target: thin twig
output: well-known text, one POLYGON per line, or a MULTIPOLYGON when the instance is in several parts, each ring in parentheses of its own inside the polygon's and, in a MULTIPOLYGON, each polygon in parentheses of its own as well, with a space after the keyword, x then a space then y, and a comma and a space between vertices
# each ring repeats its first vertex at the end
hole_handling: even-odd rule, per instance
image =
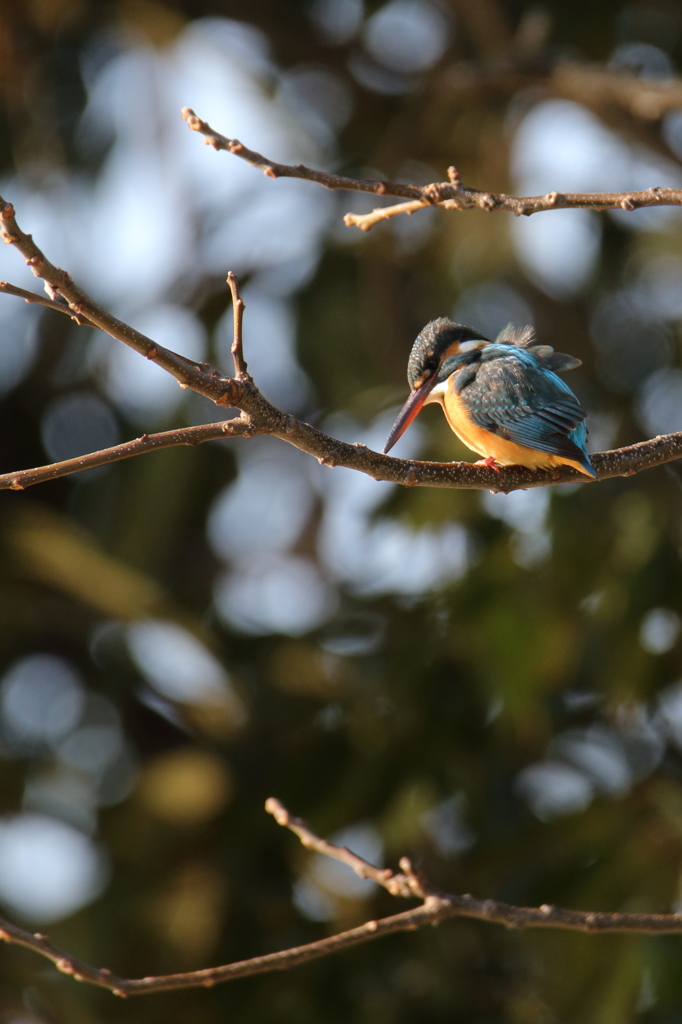
POLYGON ((29 933, 0 917, 0 940, 27 948, 52 961, 62 973, 106 989, 121 997, 192 988, 211 987, 218 983, 295 967, 386 935, 411 931, 452 918, 471 918, 515 929, 548 928, 588 933, 665 934, 682 934, 682 914, 612 913, 576 911, 545 905, 538 907, 517 906, 490 899, 480 899, 469 894, 457 895, 439 891, 414 872, 407 857, 400 860, 401 873, 378 868, 344 848, 332 845, 319 837, 301 820, 292 817, 279 801, 270 797, 265 806, 280 824, 294 832, 306 847, 349 865, 363 878, 371 878, 395 897, 417 898, 422 901, 418 907, 399 914, 366 922, 360 926, 305 945, 213 968, 185 973, 130 979, 118 977, 106 969, 97 969, 54 946, 46 935, 29 933))
MULTIPOLYGON (((173 375, 183 387, 192 389, 222 406, 240 408, 238 435, 270 434, 313 456, 324 466, 353 468, 378 480, 385 480, 403 485, 502 491, 579 481, 585 483, 585 476, 567 465, 550 470, 532 470, 518 466, 502 467, 498 470, 466 462, 438 463, 399 459, 372 451, 362 444, 349 444, 328 436, 309 424, 279 410, 265 399, 247 373, 239 379, 228 379, 217 369, 205 363, 196 363, 156 343, 113 316, 74 284, 69 275, 49 262, 30 236, 17 226, 13 207, 0 197, 0 236, 20 250, 36 276, 44 280, 67 301, 70 310, 134 349, 173 375)), ((682 437, 682 433, 661 436, 624 448, 591 456, 599 479, 628 476, 682 457, 682 437)), ((55 467, 47 466, 26 473, 41 474, 40 479, 50 479, 55 467)), ((16 471, 5 475, 10 488, 15 480, 22 486, 28 485, 16 471)), ((130 442, 127 458, 150 449, 130 442)), ((235 277, 230 284, 238 312, 240 300, 235 277)), ((236 332, 232 351, 239 354, 241 341, 236 332)), ((235 331, 241 330, 240 313, 235 320, 235 331)), ((95 465, 101 453, 95 452, 91 465, 95 465)), ((85 468, 79 459, 75 470, 85 468)), ((64 309, 58 302, 56 307, 63 313, 64 309)))
POLYGON ((364 231, 368 231, 376 224, 383 220, 387 220, 402 214, 409 216, 422 209, 432 205, 424 200, 414 200, 408 202, 377 208, 366 214, 346 213, 343 219, 346 226, 355 226, 364 231))
POLYGON ((252 381, 247 371, 247 364, 243 352, 243 318, 245 305, 239 293, 237 278, 231 270, 227 277, 227 283, 231 291, 233 306, 233 341, 231 347, 231 352, 233 359, 236 379, 252 381))
POLYGON ((401 213, 410 214, 421 208, 437 205, 449 210, 481 209, 487 211, 507 211, 519 216, 557 209, 589 209, 595 211, 622 209, 630 211, 643 207, 682 206, 682 190, 656 187, 641 191, 610 193, 565 194, 553 191, 541 196, 520 197, 480 190, 449 181, 421 186, 394 182, 352 178, 312 169, 302 165, 287 165, 278 163, 217 132, 186 106, 181 113, 190 128, 204 135, 207 143, 217 150, 225 150, 241 158, 272 178, 285 177, 299 178, 315 182, 329 189, 366 192, 399 197, 409 202, 365 215, 346 214, 345 223, 368 230, 379 221, 401 213))
POLYGON ((34 485, 160 449, 178 446, 194 446, 212 440, 239 437, 249 437, 258 432, 247 418, 238 417, 231 420, 183 428, 152 434, 145 434, 138 438, 106 449, 49 465, 4 474, 0 475, 0 490, 23 490, 34 485))
POLYGON ((82 315, 74 313, 66 304, 58 302, 40 294, 10 284, 4 281, 0 281, 0 292, 22 298, 28 303, 32 303, 39 304, 66 314, 81 325, 95 326, 82 315))
POLYGON ((273 816, 279 825, 287 828, 297 836, 304 847, 343 862, 349 866, 360 878, 369 879, 386 888, 394 895, 415 895, 405 875, 396 876, 391 869, 380 869, 353 853, 346 847, 335 846, 322 839, 312 832, 303 820, 291 816, 286 808, 276 798, 272 797, 265 802, 265 810, 273 816))
POLYGON ((383 195, 395 195, 407 199, 422 198, 420 189, 417 185, 401 184, 341 176, 309 168, 302 165, 287 165, 272 161, 258 152, 249 149, 236 139, 230 139, 213 130, 208 123, 199 118, 191 108, 185 106, 180 113, 191 129, 199 132, 205 136, 207 145, 211 145, 215 150, 224 150, 238 156, 261 171, 267 176, 274 179, 281 177, 301 178, 318 183, 329 189, 359 191, 383 195))

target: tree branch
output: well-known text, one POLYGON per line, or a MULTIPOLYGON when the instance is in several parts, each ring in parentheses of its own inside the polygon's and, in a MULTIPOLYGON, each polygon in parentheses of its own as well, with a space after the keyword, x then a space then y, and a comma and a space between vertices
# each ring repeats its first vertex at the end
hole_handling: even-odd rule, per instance
POLYGON ((399 872, 378 868, 342 847, 335 846, 318 837, 302 820, 292 817, 279 801, 271 797, 266 803, 266 810, 273 815, 278 823, 294 832, 307 848, 347 864, 362 878, 371 878, 395 897, 421 899, 420 906, 392 916, 366 922, 360 926, 305 945, 213 968, 185 973, 130 979, 118 977, 106 969, 97 969, 54 946, 46 935, 29 933, 0 917, 0 940, 30 949, 53 962, 62 973, 106 989, 121 997, 190 988, 211 987, 215 984, 279 970, 286 970, 390 934, 411 931, 452 918, 471 918, 515 929, 548 928, 592 933, 659 934, 682 934, 682 914, 611 913, 576 911, 545 905, 538 907, 517 906, 490 899, 483 900, 469 894, 457 895, 439 891, 415 872, 408 858, 401 858, 399 872))
POLYGON ((63 303, 53 300, 41 295, 10 284, 4 281, 0 281, 0 292, 22 298, 28 303, 39 304, 66 314, 81 325, 96 326, 89 322, 86 317, 75 313, 67 306, 63 303))
POLYGON ((240 380, 252 380, 247 371, 247 365, 243 353, 243 319, 245 304, 239 295, 237 277, 230 271, 227 277, 227 282, 231 292, 233 304, 233 340, 231 348, 236 378, 240 380))
MULTIPOLYGON (((408 875, 395 875, 391 869, 380 869, 353 853, 347 848, 331 844, 314 834, 302 819, 292 817, 284 806, 276 798, 270 797, 265 804, 265 810, 273 816, 278 824, 289 829, 297 836, 304 847, 345 863, 363 879, 369 879, 386 888, 393 895, 408 896, 416 894, 408 875)), ((416 895, 423 896, 423 892, 419 886, 416 895)), ((411 878, 416 880, 416 876, 412 873, 411 878)))
MULTIPOLYGON (((347 864, 362 878, 371 878, 393 895, 408 898, 418 897, 425 901, 419 909, 428 920, 417 919, 416 927, 454 917, 473 918, 503 925, 509 928, 554 928, 592 933, 597 932, 621 932, 643 934, 682 934, 682 914, 610 913, 569 910, 545 904, 537 908, 518 906, 490 899, 482 900, 469 894, 456 895, 440 891, 414 870, 409 859, 403 856, 400 861, 401 873, 395 873, 389 869, 380 869, 342 847, 335 846, 318 837, 301 819, 294 818, 278 800, 270 797, 264 807, 278 823, 296 834, 304 846, 347 864)), ((414 911, 375 922, 377 929, 385 922, 408 918, 414 911)), ((391 930, 412 930, 409 926, 391 930)))
POLYGON ((414 213, 431 205, 423 200, 412 200, 412 201, 376 208, 366 214, 355 214, 350 212, 345 214, 343 219, 346 226, 355 226, 366 232, 381 221, 391 219, 396 216, 403 215, 410 216, 414 213))
POLYGON ((285 165, 270 160, 258 152, 249 149, 236 139, 229 139, 216 131, 186 106, 181 113, 190 128, 204 135, 207 143, 217 150, 227 150, 273 178, 290 177, 313 181, 329 189, 355 191, 394 196, 410 201, 391 207, 377 209, 366 215, 347 214, 344 219, 346 224, 366 231, 380 221, 402 213, 411 214, 420 209, 435 205, 458 211, 477 208, 487 211, 504 211, 526 216, 555 209, 589 209, 595 211, 614 209, 634 210, 640 207, 682 206, 682 190, 654 187, 639 192, 566 194, 553 191, 541 196, 519 197, 479 190, 451 181, 422 186, 392 182, 350 178, 312 169, 302 165, 285 165))
MULTIPOLYGON (((156 343, 129 325, 119 320, 97 303, 75 284, 68 273, 50 263, 29 234, 25 234, 16 223, 14 207, 0 196, 0 236, 5 243, 14 245, 23 256, 35 275, 45 281, 55 295, 60 294, 67 303, 71 314, 86 318, 89 322, 137 351, 173 375, 182 387, 190 387, 219 404, 234 404, 226 400, 240 391, 237 381, 225 379, 219 371, 205 364, 198 364, 156 343)), ((31 301, 42 301, 42 297, 21 290, 21 296, 31 301)), ((56 301, 50 308, 63 309, 56 301)), ((14 295, 20 292, 12 286, 14 295)))
MULTIPOLYGON (((240 408, 241 414, 229 433, 211 434, 212 425, 202 428, 210 432, 204 437, 273 435, 315 457, 323 466, 353 468, 374 478, 404 485, 502 491, 579 481, 585 483, 585 476, 567 465, 551 470, 532 470, 518 466, 493 468, 465 462, 441 463, 399 459, 374 452, 361 443, 350 444, 334 439, 307 423, 278 410, 265 399, 247 373, 242 351, 241 331, 243 307, 234 275, 228 280, 235 302, 235 332, 232 349, 238 376, 230 380, 210 364, 196 363, 158 344, 107 312, 73 282, 67 273, 51 264, 30 237, 17 226, 13 207, 0 197, 0 236, 22 253, 35 274, 66 301, 68 308, 55 300, 49 307, 74 315, 125 343, 173 375, 183 388, 190 388, 222 406, 240 408)), ((663 436, 591 457, 599 479, 627 476, 682 457, 682 433, 663 436)), ((5 474, 3 487, 16 489, 120 458, 127 458, 166 444, 142 439, 103 452, 68 461, 72 468, 64 469, 64 463, 5 474)), ((42 296, 9 286, 13 293, 30 301, 42 301, 42 296)), ((175 436, 173 443, 189 443, 174 432, 167 432, 166 437, 175 436)), ((458 180, 454 169, 450 178, 458 180)))
POLYGON ((30 486, 160 449, 184 445, 193 446, 212 440, 236 437, 249 437, 258 432, 246 417, 238 417, 227 421, 181 428, 153 434, 145 434, 138 438, 109 448, 45 466, 0 475, 0 490, 23 490, 30 486))

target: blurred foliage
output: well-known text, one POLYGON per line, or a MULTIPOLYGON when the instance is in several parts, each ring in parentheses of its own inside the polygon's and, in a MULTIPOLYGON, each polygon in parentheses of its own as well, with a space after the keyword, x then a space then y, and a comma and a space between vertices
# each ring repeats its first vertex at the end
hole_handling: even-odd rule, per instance
MULTIPOLYGON (((98 899, 48 928, 54 942, 87 961, 129 977, 194 969, 296 945, 399 908, 386 894, 336 885, 262 810, 271 793, 327 836, 354 825, 370 831, 391 863, 407 853, 443 888, 527 904, 551 903, 591 910, 670 910, 682 900, 682 757, 674 685, 682 674, 678 616, 682 616, 682 476, 674 464, 622 481, 559 488, 514 510, 485 494, 391 490, 376 516, 414 531, 457 522, 467 529, 468 567, 456 581, 418 593, 369 593, 342 585, 335 612, 307 635, 249 634, 224 624, 211 599, 222 565, 206 538, 206 519, 217 495, 240 473, 236 445, 162 452, 0 499, 0 661, 4 670, 33 653, 62 657, 122 717, 131 783, 105 796, 88 827, 77 803, 45 797, 58 758, 48 749, 22 744, 3 726, 0 795, 2 813, 47 812, 91 833, 108 858, 110 877, 98 899), (164 670, 132 655, 126 626, 149 619, 175 624, 204 645, 207 683, 198 700, 164 688, 164 670), (537 768, 555 770, 556 792, 537 768)), ((455 163, 472 186, 511 191, 510 150, 521 117, 548 96, 541 86, 458 93, 447 76, 456 62, 504 56, 528 11, 517 2, 441 2, 456 27, 449 48, 433 65, 391 92, 372 89, 353 68, 361 49, 354 32, 333 46, 319 29, 322 4, 272 0, 15 0, 0 11, 1 173, 39 183, 58 171, 97 177, 108 148, 79 145, 78 128, 87 98, 82 59, 98 42, 98 60, 107 60, 105 40, 164 49, 195 19, 221 15, 263 31, 279 69, 326 69, 343 81, 354 111, 338 136, 333 162, 340 170, 427 179, 455 163)), ((505 932, 495 926, 462 921, 364 946, 291 972, 120 1004, 106 993, 76 985, 24 950, 2 949, 0 1000, 5 1021, 252 1022, 567 1022, 682 1022, 679 939, 505 932)), ((662 364, 636 363, 624 386, 616 371, 631 349, 602 346, 591 325, 606 296, 631 292, 640 267, 681 250, 681 221, 635 232, 620 219, 604 217, 601 256, 585 288, 563 298, 523 271, 508 217, 478 212, 417 217, 356 237, 337 226, 357 198, 340 196, 317 270, 295 295, 298 357, 313 386, 305 415, 321 424, 332 414, 360 431, 403 397, 406 358, 413 338, 429 318, 449 314, 471 290, 490 281, 510 289, 530 309, 542 340, 584 359, 572 382, 612 446, 643 438, 640 382, 662 364)), ((552 53, 604 63, 623 40, 640 40, 679 63, 682 13, 674 1, 584 3, 546 2, 552 53)), ((46 311, 38 322, 38 358, 0 405, 1 471, 44 463, 40 426, 50 402, 64 392, 64 358, 74 359, 75 327, 46 311)), ((210 334, 227 306, 224 284, 209 275, 177 286, 210 334)), ((423 458, 466 458, 437 413, 426 412, 423 458)), ((321 512, 316 501, 294 545, 297 553, 313 559, 321 512)), ((672 158, 658 127, 622 118, 618 129, 639 145, 649 136, 672 158)), ((671 359, 679 348, 679 322, 667 318, 671 359)), ((126 438, 140 429, 118 409, 126 438)), ((633 342, 650 352, 646 323, 633 342)), ((18 221, 33 229, 17 198, 18 221)))

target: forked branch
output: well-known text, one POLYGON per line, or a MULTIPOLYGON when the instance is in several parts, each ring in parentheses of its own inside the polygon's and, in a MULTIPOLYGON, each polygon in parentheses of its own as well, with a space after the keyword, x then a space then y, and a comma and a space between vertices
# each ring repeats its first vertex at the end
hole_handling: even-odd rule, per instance
POLYGON ((290 177, 312 181, 329 189, 355 191, 397 197, 408 201, 392 206, 378 208, 366 214, 345 214, 345 224, 366 231, 381 221, 402 214, 409 215, 429 206, 436 206, 455 211, 474 209, 511 212, 518 216, 557 209, 587 209, 595 211, 622 209, 629 211, 644 207, 682 206, 682 190, 654 186, 644 191, 606 193, 562 194, 554 190, 542 196, 520 197, 485 191, 463 185, 452 167, 449 182, 437 182, 422 186, 381 180, 357 179, 312 169, 302 165, 287 165, 276 162, 217 132, 186 106, 181 113, 190 128, 204 135, 207 143, 217 150, 225 150, 241 158, 271 178, 290 177))
POLYGON ((576 911, 545 905, 538 907, 517 906, 490 899, 481 899, 469 894, 455 895, 439 891, 414 870, 408 858, 401 858, 399 872, 379 868, 343 847, 334 846, 318 836, 300 819, 292 817, 279 801, 271 797, 264 806, 279 824, 294 832, 306 848, 347 864, 361 877, 372 879, 394 897, 420 900, 420 905, 401 913, 367 922, 360 926, 305 945, 213 968, 185 973, 130 979, 118 977, 106 969, 95 968, 55 947, 46 935, 29 933, 0 917, 0 940, 27 948, 52 961, 62 973, 106 989, 121 997, 192 988, 207 987, 241 978, 288 969, 397 932, 408 932, 452 918, 471 918, 516 929, 547 928, 577 931, 587 933, 682 934, 682 914, 611 913, 576 911))
MULTIPOLYGON (((240 409, 240 415, 230 420, 151 435, 78 458, 41 467, 9 472, 0 477, 0 489, 24 489, 28 486, 163 447, 198 443, 219 438, 271 434, 315 457, 323 466, 353 468, 374 478, 403 485, 503 491, 585 480, 585 476, 565 465, 550 471, 534 471, 517 465, 495 469, 466 462, 442 463, 400 459, 374 452, 362 444, 348 444, 327 435, 305 422, 282 412, 265 399, 249 375, 243 355, 242 330, 243 305, 234 274, 228 278, 235 308, 235 330, 232 348, 235 376, 231 379, 209 364, 195 362, 162 346, 109 313, 75 284, 68 273, 50 263, 31 237, 19 228, 12 205, 0 197, 0 237, 20 251, 35 275, 44 281, 51 298, 0 282, 0 290, 73 317, 78 323, 98 327, 172 374, 182 388, 190 388, 221 406, 240 409)), ((599 479, 627 476, 682 457, 682 432, 663 436, 591 457, 599 479)))

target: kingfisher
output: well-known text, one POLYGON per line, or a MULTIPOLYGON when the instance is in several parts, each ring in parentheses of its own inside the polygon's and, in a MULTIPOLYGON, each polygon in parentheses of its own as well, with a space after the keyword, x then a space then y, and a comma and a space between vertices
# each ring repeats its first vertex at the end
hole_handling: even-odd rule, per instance
POLYGON ((577 397, 556 373, 581 366, 581 360, 556 352, 548 345, 538 344, 532 327, 516 328, 510 324, 492 341, 473 329, 446 318, 439 318, 426 325, 415 341, 409 358, 407 374, 411 392, 389 435, 383 453, 388 453, 425 404, 440 402, 450 427, 465 445, 484 458, 474 464, 490 466, 499 473, 499 466, 518 465, 533 469, 548 469, 561 465, 571 466, 586 476, 598 479, 586 449, 587 432, 584 412, 577 397))

